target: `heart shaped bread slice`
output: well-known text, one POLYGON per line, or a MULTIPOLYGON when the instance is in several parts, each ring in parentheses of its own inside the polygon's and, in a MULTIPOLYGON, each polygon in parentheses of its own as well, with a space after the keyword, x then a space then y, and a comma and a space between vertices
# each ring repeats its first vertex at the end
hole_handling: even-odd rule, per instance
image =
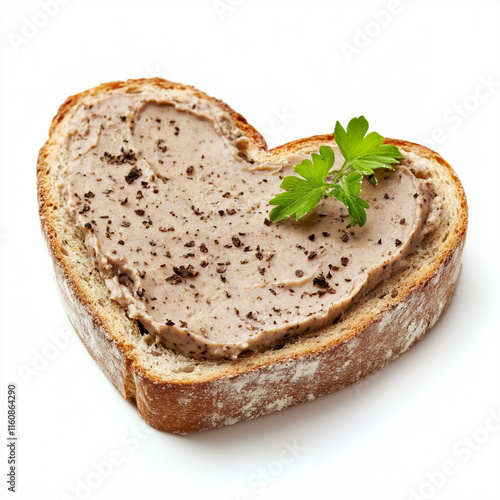
MULTIPOLYGON (((176 100, 145 92, 138 94, 116 92, 80 105, 70 125, 68 148, 69 160, 65 168, 63 190, 70 212, 85 236, 85 241, 113 298, 127 310, 130 318, 136 319, 164 345, 193 358, 237 357, 242 351, 261 351, 301 333, 331 324, 350 304, 404 263, 404 258, 438 223, 442 203, 429 180, 421 179, 404 166, 376 173, 377 187, 365 180, 362 194, 372 205, 367 225, 351 229, 345 207, 335 198, 326 199, 298 224, 290 219, 272 225, 269 220, 269 201, 280 189, 281 180, 303 159, 295 154, 278 162, 265 151, 250 152, 237 127, 230 128, 229 113, 223 113, 217 104, 187 96, 176 100)), ((337 149, 335 169, 340 169, 344 159, 337 149)))
POLYGON ((300 140, 268 151, 261 136, 228 106, 190 87, 155 79, 105 84, 73 97, 62 106, 51 127, 50 136, 39 157, 38 178, 41 220, 70 319, 86 346, 124 396, 135 398, 142 416, 157 428, 183 433, 231 423, 290 406, 352 383, 397 357, 434 324, 449 300, 458 275, 467 222, 467 208, 463 190, 451 167, 434 152, 411 143, 393 141, 405 155, 401 167, 377 173, 378 185, 363 184, 363 196, 369 201, 368 222, 363 228, 350 228, 345 208, 331 197, 296 224, 292 219, 270 224, 268 200, 278 192, 282 177, 292 174, 294 165, 326 143, 335 149, 337 161, 343 160, 332 135, 300 140))

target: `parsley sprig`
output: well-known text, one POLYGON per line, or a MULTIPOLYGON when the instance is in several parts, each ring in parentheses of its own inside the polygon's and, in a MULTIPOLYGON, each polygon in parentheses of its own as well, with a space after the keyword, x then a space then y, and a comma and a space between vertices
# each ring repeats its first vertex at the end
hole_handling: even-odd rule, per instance
MULTIPOLYGON (((399 163, 399 159, 404 157, 395 145, 383 144, 385 138, 375 132, 367 133, 369 125, 364 116, 350 120, 346 131, 337 120, 334 131, 335 140, 345 160, 340 170, 332 170, 335 158, 333 149, 329 146, 321 146, 318 153, 311 153, 312 161, 307 158, 293 168, 300 177, 290 176, 285 177, 280 186, 285 192, 278 194, 268 202, 272 205, 276 205, 270 212, 270 221, 277 222, 295 214, 297 220, 312 210, 325 195, 335 197, 347 207, 351 226, 357 224, 362 227, 366 221, 366 209, 370 206, 360 195, 363 176, 371 176, 375 170, 381 168, 394 169, 393 164, 399 163)), ((369 177, 370 182, 376 183, 375 177, 369 177)))

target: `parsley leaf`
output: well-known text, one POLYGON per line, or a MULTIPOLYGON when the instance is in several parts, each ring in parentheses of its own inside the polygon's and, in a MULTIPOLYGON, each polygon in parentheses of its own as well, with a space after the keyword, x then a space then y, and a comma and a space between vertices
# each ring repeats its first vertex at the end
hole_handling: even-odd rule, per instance
POLYGON ((404 158, 395 145, 383 144, 384 138, 376 132, 372 132, 366 135, 369 125, 367 120, 362 115, 361 117, 352 119, 349 123, 346 131, 337 120, 334 132, 335 139, 346 161, 347 165, 365 175, 373 174, 373 171, 378 168, 386 168, 393 169, 392 163, 397 163, 396 159, 404 158))
POLYGON ((300 164, 295 166, 294 169, 303 179, 293 176, 284 177, 280 187, 286 191, 275 196, 269 203, 278 206, 272 209, 270 213, 270 220, 276 222, 295 214, 297 220, 315 207, 319 202, 327 191, 331 189, 334 185, 324 182, 334 162, 334 154, 332 149, 328 146, 320 146, 320 154, 312 153, 312 162, 308 159, 303 160, 300 164))
POLYGON ((371 177, 375 170, 381 168, 394 169, 393 164, 397 164, 403 156, 395 145, 383 144, 384 138, 375 131, 367 134, 369 123, 363 116, 350 120, 346 130, 336 121, 334 133, 335 140, 345 160, 340 170, 332 170, 335 158, 333 149, 329 146, 321 146, 318 153, 311 153, 312 160, 306 159, 294 167, 296 173, 303 177, 289 176, 285 177, 280 186, 285 192, 278 194, 268 202, 272 205, 278 205, 270 211, 270 221, 277 222, 295 214, 297 220, 313 209, 325 195, 335 197, 347 207, 351 226, 358 224, 362 227, 366 222, 366 210, 370 205, 360 197, 363 176, 367 176, 371 184, 376 184, 376 179, 371 177), (328 176, 333 181, 327 182, 328 176))
POLYGON ((363 199, 357 195, 361 192, 361 187, 362 175, 356 171, 352 171, 347 177, 343 177, 337 185, 336 184, 329 196, 333 196, 343 203, 348 209, 351 226, 354 226, 356 222, 362 227, 365 223, 367 218, 365 209, 369 208, 369 204, 363 199))

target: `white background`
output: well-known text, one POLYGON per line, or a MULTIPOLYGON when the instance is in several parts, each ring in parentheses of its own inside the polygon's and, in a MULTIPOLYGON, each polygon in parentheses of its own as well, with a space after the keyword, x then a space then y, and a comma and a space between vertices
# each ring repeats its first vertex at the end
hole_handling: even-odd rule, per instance
POLYGON ((2 0, 0 16, 1 30, 0 233, 2 370, 0 436, 6 436, 6 383, 18 384, 18 481, 16 494, 6 491, 6 438, 2 438, 0 497, 26 500, 83 498, 100 499, 286 499, 399 500, 403 499, 492 500, 500 497, 499 245, 500 9, 499 1, 256 1, 252 0, 164 1, 26 1, 2 0), (382 135, 430 144, 453 165, 464 184, 470 206, 470 224, 461 277, 450 307, 428 336, 395 362, 360 384, 301 406, 227 428, 181 437, 158 432, 142 422, 133 403, 123 401, 75 336, 62 311, 38 225, 35 180, 36 154, 46 139, 50 121, 65 97, 106 81, 156 75, 195 86, 226 101, 265 134, 271 147, 304 136, 331 132, 335 123, 363 114, 382 135))

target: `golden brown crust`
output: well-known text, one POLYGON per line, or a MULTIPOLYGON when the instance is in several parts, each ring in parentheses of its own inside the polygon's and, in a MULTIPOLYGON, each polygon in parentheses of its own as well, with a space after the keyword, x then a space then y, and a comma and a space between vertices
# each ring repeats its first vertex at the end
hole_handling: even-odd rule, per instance
MULTIPOLYGON (((154 427, 176 433, 186 433, 224 425, 251 418, 297 404, 336 390, 357 381, 393 360, 427 332, 437 320, 450 300, 458 276, 467 227, 467 205, 464 191, 457 176, 449 164, 436 153, 422 146, 405 141, 385 139, 389 143, 413 152, 438 164, 452 185, 458 201, 458 216, 448 237, 437 255, 421 270, 413 275, 399 288, 397 297, 386 299, 383 308, 366 313, 349 328, 332 337, 319 335, 317 342, 298 342, 289 348, 253 356, 251 360, 243 360, 186 380, 159 376, 143 365, 131 346, 95 306, 96 300, 72 268, 57 228, 56 203, 50 172, 57 146, 57 136, 60 125, 70 111, 86 97, 121 89, 132 92, 148 84, 163 89, 187 90, 201 99, 210 100, 229 113, 236 125, 251 142, 257 151, 267 152, 267 146, 261 135, 241 116, 223 102, 210 97, 194 88, 156 78, 107 83, 67 99, 52 122, 47 143, 40 150, 37 167, 38 195, 42 229, 53 261, 58 285, 70 320, 91 355, 125 398, 135 398, 141 416, 154 427)), ((267 154, 277 157, 304 150, 317 148, 320 143, 333 141, 333 135, 322 135, 298 140, 275 148, 267 154)))

